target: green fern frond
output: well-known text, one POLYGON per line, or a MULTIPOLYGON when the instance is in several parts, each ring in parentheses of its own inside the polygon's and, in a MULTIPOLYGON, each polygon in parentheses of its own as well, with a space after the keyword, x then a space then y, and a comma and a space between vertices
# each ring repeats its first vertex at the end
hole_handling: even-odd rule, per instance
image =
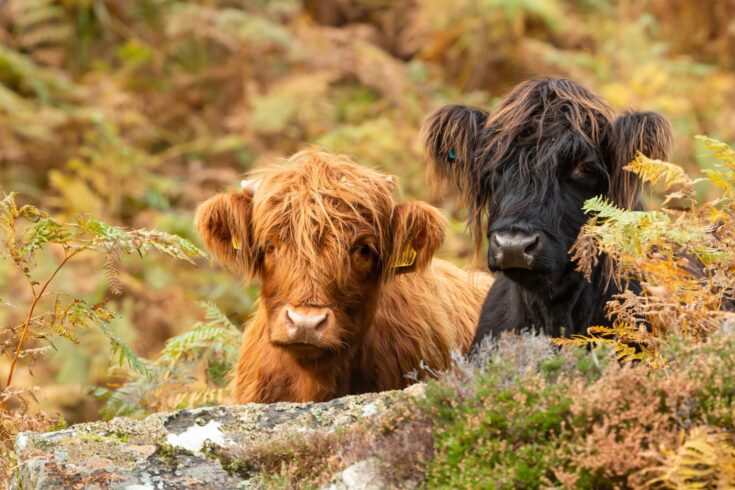
POLYGON ((110 343, 113 358, 117 364, 127 366, 137 373, 149 379, 152 379, 152 374, 147 361, 141 359, 133 353, 131 349, 111 330, 109 321, 115 317, 113 313, 100 307, 94 307, 81 300, 74 300, 71 305, 66 309, 64 321, 70 323, 75 326, 92 324, 98 328, 107 338, 110 343))
POLYGON ((228 332, 219 325, 215 324, 202 324, 185 333, 167 340, 165 348, 162 351, 161 355, 171 359, 174 363, 179 357, 196 348, 205 346, 210 342, 217 340, 231 332, 228 332))
POLYGON ((43 247, 46 243, 65 243, 70 237, 69 231, 56 221, 49 217, 42 217, 35 225, 29 229, 28 234, 24 241, 25 242, 22 248, 22 252, 30 261, 36 251, 43 247))
POLYGON ((231 329, 237 330, 237 328, 230 320, 216 305, 213 301, 200 301, 195 304, 205 310, 205 319, 212 324, 218 324, 231 329))
POLYGON ((140 240, 143 245, 138 250, 145 253, 149 247, 155 248, 157 251, 178 259, 194 264, 192 259, 198 257, 207 257, 207 254, 187 240, 179 236, 157 231, 141 230, 134 230, 131 234, 133 237, 133 241, 140 240))
POLYGON ((90 234, 95 241, 104 245, 110 245, 119 242, 130 242, 130 237, 128 232, 121 228, 113 226, 96 219, 89 216, 81 216, 76 223, 80 234, 86 233, 90 234))
POLYGON ((197 304, 205 310, 205 321, 196 323, 191 330, 167 340, 164 348, 157 359, 148 365, 153 375, 150 381, 139 375, 133 375, 131 381, 111 395, 108 391, 101 392, 106 400, 102 413, 106 416, 136 414, 142 406, 152 410, 187 408, 221 402, 225 398, 231 373, 236 361, 241 341, 241 332, 216 306, 213 302, 201 302, 197 304), (204 384, 207 388, 202 388, 200 384, 191 384, 203 370, 205 374, 204 384))
POLYGON ((664 213, 653 211, 633 211, 620 208, 610 201, 604 196, 597 196, 586 201, 583 206, 584 213, 593 214, 597 219, 597 224, 602 225, 610 223, 618 223, 622 225, 634 225, 639 226, 646 223, 667 219, 664 213))
POLYGON ((623 220, 625 218, 627 211, 618 207, 604 196, 596 196, 586 201, 583 206, 584 213, 593 214, 597 217, 604 219, 609 219, 619 221, 623 220))
POLYGON ((209 347, 214 341, 224 346, 229 345, 237 349, 241 333, 237 328, 216 306, 213 302, 198 302, 199 306, 205 309, 206 323, 199 322, 195 324, 193 329, 168 340, 160 356, 174 362, 182 356, 192 352, 195 348, 209 347))
POLYGON ((129 254, 136 254, 142 257, 155 250, 171 257, 194 264, 193 259, 197 257, 207 257, 206 253, 187 240, 177 235, 153 230, 140 229, 128 231, 122 228, 113 226, 91 217, 86 216, 80 218, 74 228, 76 240, 86 240, 88 249, 101 249, 106 251, 116 249, 129 254))
MULTIPOLYGON (((168 362, 169 367, 163 370, 140 358, 113 332, 110 323, 115 314, 99 306, 92 306, 78 298, 62 303, 61 295, 57 295, 52 312, 34 314, 35 307, 48 292, 47 288, 58 272, 69 260, 80 252, 93 251, 103 252, 105 256, 103 269, 113 293, 121 291, 121 286, 117 278, 121 253, 136 254, 142 256, 155 251, 189 262, 205 253, 188 241, 175 235, 143 229, 129 230, 113 226, 91 217, 82 217, 73 223, 60 223, 35 207, 27 205, 18 208, 14 193, 9 193, 0 200, 0 227, 4 240, 1 250, 27 278, 34 297, 27 321, 19 327, 24 333, 18 336, 17 329, 8 329, 10 341, 3 344, 3 352, 7 344, 22 356, 28 349, 21 345, 28 339, 41 340, 51 345, 52 337, 58 336, 75 343, 80 342, 74 333, 77 329, 93 326, 99 329, 109 342, 114 362, 125 367, 150 386, 156 374, 164 380, 175 374, 175 368, 171 367, 172 359, 210 349, 215 354, 207 358, 216 363, 226 358, 226 363, 215 366, 211 375, 219 377, 231 366, 237 350, 238 331, 212 304, 208 308, 209 323, 200 325, 187 335, 172 344, 171 356, 162 356, 163 362, 168 362), (42 287, 31 278, 32 257, 49 244, 58 244, 64 249, 64 259, 42 287), (24 224, 19 224, 20 219, 26 220, 24 224), (153 366, 158 370, 154 375, 153 366)), ((44 352, 46 347, 33 347, 32 355, 34 359, 44 352)), ((13 367, 21 357, 13 354, 13 367)))

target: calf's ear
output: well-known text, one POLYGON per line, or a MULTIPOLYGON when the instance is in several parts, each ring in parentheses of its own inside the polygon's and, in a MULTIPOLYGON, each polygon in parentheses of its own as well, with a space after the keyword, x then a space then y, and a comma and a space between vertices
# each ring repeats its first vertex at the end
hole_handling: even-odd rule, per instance
POLYGON ((442 214, 435 208, 423 202, 414 201, 396 205, 393 210, 391 222, 391 247, 387 263, 389 267, 387 272, 397 274, 423 270, 430 262, 437 249, 442 245, 445 235, 445 220, 442 214))
POLYGON ((459 105, 448 105, 437 110, 426 119, 421 130, 421 138, 429 163, 429 169, 436 183, 442 185, 450 183, 456 187, 464 197, 473 189, 471 185, 475 177, 475 151, 479 134, 483 128, 488 117, 489 113, 483 109, 459 105))
POLYGON ((655 112, 635 112, 631 111, 618 117, 614 122, 612 140, 613 167, 610 174, 610 183, 609 198, 619 206, 625 208, 633 208, 637 205, 641 185, 640 181, 635 174, 625 171, 624 167, 634 160, 638 151, 651 159, 669 160, 673 143, 673 133, 671 125, 666 118, 655 112))
POLYGON ((207 249, 225 266, 235 271, 249 275, 254 273, 255 256, 253 248, 252 227, 252 204, 253 196, 250 190, 246 189, 241 191, 220 193, 202 203, 197 209, 195 217, 195 226, 207 249))

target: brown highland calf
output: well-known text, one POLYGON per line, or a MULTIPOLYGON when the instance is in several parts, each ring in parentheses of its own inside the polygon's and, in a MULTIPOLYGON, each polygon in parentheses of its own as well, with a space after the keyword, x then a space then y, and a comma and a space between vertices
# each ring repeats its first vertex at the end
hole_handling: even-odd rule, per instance
POLYGON ((204 202, 197 211, 196 226, 207 247, 222 263, 249 279, 259 277, 262 284, 261 298, 252 323, 245 331, 236 373, 235 398, 237 402, 324 401, 348 394, 403 388, 411 382, 405 375, 418 369, 422 360, 430 370, 444 370, 450 365, 452 350, 467 353, 473 338, 481 304, 493 279, 485 273, 467 273, 442 260, 431 260, 444 238, 444 220, 438 210, 422 202, 393 203, 394 178, 363 168, 345 157, 310 150, 296 154, 281 166, 272 166, 255 174, 242 191, 221 193, 204 202))

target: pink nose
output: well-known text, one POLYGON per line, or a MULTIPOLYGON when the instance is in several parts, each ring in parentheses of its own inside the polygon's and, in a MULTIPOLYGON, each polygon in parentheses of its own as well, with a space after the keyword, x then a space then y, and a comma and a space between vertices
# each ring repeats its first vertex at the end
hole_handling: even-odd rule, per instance
POLYGON ((274 344, 283 346, 296 344, 300 346, 307 345, 320 346, 334 334, 335 320, 334 312, 330 308, 321 306, 297 306, 288 303, 280 310, 277 321, 271 326, 270 339, 274 344))
POLYGON ((292 330, 294 335, 300 332, 308 332, 317 330, 326 323, 327 316, 327 312, 323 311, 318 313, 308 313, 304 312, 300 313, 289 308, 286 308, 286 315, 293 326, 292 330))

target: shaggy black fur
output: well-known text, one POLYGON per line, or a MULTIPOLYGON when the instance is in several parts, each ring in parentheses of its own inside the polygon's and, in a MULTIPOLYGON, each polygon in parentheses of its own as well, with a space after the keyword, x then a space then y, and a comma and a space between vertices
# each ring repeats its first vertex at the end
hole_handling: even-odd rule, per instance
POLYGON ((622 208, 638 207, 639 181, 623 169, 639 151, 652 158, 667 159, 672 141, 671 126, 665 118, 653 112, 629 112, 616 117, 602 99, 582 86, 565 79, 544 78, 527 81, 519 85, 490 113, 480 109, 455 105, 441 108, 427 119, 423 129, 423 138, 433 171, 441 181, 451 182, 458 188, 469 209, 469 224, 479 252, 484 236, 489 240, 488 268, 496 274, 496 281, 485 300, 474 344, 478 344, 485 336, 508 330, 537 329, 554 336, 584 333, 589 325, 610 325, 604 308, 611 295, 618 292, 611 281, 603 259, 588 282, 577 270, 568 253, 587 218, 582 210, 583 201, 602 194, 622 208), (522 240, 521 251, 504 249, 503 240, 522 240))

